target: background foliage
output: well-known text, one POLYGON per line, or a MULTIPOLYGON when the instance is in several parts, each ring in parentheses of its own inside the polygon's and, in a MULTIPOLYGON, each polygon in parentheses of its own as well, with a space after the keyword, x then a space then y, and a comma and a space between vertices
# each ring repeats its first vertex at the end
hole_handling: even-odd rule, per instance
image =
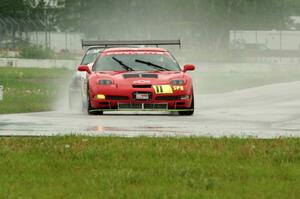
POLYGON ((196 46, 214 52, 228 47, 228 38, 230 30, 261 30, 286 29, 290 16, 300 15, 300 0, 184 0, 163 0, 165 1, 155 0, 150 1, 144 0, 65 0, 65 8, 54 9, 47 8, 43 0, 37 2, 33 0, 0 0, 0 17, 25 18, 44 20, 47 16, 48 29, 72 32, 81 32, 85 34, 87 38, 106 39, 158 39, 181 38, 189 46, 196 46))

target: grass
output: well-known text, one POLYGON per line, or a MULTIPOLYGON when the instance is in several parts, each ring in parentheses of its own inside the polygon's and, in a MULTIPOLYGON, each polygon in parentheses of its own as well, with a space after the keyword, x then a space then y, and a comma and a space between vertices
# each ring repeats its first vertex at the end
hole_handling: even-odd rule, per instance
POLYGON ((26 112, 47 111, 52 109, 53 103, 60 93, 60 88, 65 87, 68 81, 70 76, 70 72, 65 69, 47 69, 25 68, 12 68, 9 67, 5 68, 0 68, 0 85, 4 85, 4 100, 0 102, 0 113, 15 113, 26 112))
POLYGON ((78 137, 70 136, 68 137, 17 138, 0 138, 0 198, 134 198, 211 198, 218 199, 277 198, 298 199, 300 195, 300 139, 283 139, 267 140, 224 138, 220 139, 202 138, 148 138, 78 137))

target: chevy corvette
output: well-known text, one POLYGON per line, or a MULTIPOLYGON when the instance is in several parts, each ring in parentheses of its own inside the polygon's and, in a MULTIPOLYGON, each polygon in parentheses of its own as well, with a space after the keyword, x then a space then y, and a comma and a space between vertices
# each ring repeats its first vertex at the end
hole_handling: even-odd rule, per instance
MULTIPOLYGON (((89 114, 96 114, 101 115, 106 111, 161 111, 178 112, 179 115, 193 115, 194 111, 194 97, 192 79, 187 72, 195 69, 195 66, 191 64, 185 65, 182 70, 178 63, 170 52, 162 48, 144 47, 112 47, 104 49, 98 56, 91 67, 84 65, 78 66, 78 71, 86 72, 86 76, 82 96, 87 99, 83 101, 83 106, 89 114)), ((156 41, 149 44, 161 45, 168 43, 156 41)))

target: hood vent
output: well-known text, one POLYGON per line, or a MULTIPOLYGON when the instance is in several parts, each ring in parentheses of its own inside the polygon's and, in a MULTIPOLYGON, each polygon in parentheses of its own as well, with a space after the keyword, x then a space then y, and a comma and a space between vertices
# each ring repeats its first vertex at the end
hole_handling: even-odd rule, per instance
POLYGON ((152 74, 148 73, 147 75, 147 73, 143 74, 142 73, 140 74, 124 74, 123 76, 125 79, 130 78, 156 78, 154 79, 158 78, 158 75, 156 74, 152 74))
POLYGON ((158 78, 158 75, 157 74, 153 74, 147 73, 149 74, 141 74, 143 78, 158 78))

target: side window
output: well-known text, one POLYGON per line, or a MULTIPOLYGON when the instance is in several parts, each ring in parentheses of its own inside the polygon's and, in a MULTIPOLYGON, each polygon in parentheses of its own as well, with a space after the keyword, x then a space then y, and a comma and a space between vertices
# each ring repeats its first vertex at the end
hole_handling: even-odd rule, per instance
POLYGON ((100 50, 102 49, 90 49, 92 50, 88 50, 85 55, 81 63, 81 65, 86 65, 91 63, 94 62, 98 55, 102 53, 101 52, 100 50))

